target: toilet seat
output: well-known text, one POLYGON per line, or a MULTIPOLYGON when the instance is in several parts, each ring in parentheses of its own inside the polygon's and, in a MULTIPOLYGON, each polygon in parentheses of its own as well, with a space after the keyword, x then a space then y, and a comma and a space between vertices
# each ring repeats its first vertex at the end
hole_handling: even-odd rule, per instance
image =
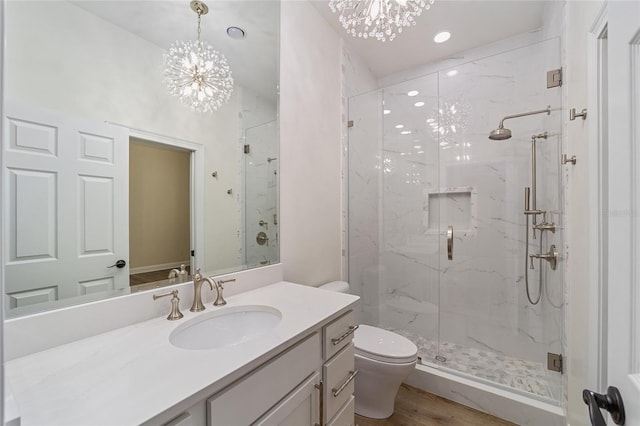
POLYGON ((415 344, 408 339, 398 334, 382 329, 361 324, 355 332, 354 339, 355 353, 361 356, 383 362, 394 364, 399 364, 415 362, 417 357, 417 348, 415 344))

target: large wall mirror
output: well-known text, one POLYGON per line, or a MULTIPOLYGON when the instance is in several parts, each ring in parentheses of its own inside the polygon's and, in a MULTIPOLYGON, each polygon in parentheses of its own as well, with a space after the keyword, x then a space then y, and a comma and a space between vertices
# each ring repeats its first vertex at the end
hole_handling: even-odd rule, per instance
POLYGON ((196 266, 210 276, 279 262, 278 172, 278 111, 279 1, 206 1, 208 13, 201 16, 200 38, 226 57, 234 82, 229 100, 213 112, 196 112, 170 93, 163 75, 164 56, 174 41, 195 40, 198 35, 198 16, 187 1, 6 1, 5 24, 2 217, 5 234, 5 312, 9 318, 189 280, 196 266))

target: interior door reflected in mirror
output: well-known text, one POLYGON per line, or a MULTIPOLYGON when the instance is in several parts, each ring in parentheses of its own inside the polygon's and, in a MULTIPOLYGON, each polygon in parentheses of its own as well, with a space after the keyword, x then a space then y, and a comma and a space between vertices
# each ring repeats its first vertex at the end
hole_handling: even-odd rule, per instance
POLYGON ((8 318, 187 281, 196 265, 209 276, 278 262, 278 124, 277 115, 279 2, 212 2, 208 13, 216 18, 203 21, 202 39, 226 57, 234 82, 229 100, 213 112, 203 113, 192 110, 169 92, 162 73, 163 58, 174 41, 194 39, 194 13, 180 1, 121 2, 7 1, 5 13, 5 34, 3 171, 5 175, 2 219, 6 237, 5 282, 5 306, 8 318), (227 36, 227 26, 241 27, 248 36, 238 41, 227 36), (270 242, 266 247, 254 243, 257 232, 266 232, 270 242), (143 16, 154 25, 142 25, 134 16, 143 16))

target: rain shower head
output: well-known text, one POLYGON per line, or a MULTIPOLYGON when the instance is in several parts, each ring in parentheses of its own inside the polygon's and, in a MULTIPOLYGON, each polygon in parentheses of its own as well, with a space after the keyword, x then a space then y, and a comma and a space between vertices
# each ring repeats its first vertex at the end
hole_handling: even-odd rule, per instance
POLYGON ((504 117, 500 122, 498 128, 490 132, 489 139, 494 140, 505 140, 511 138, 512 134, 510 130, 504 128, 503 124, 505 120, 515 118, 527 116, 537 114, 546 113, 550 116, 551 109, 550 105, 546 109, 542 110, 538 110, 524 113, 516 114, 504 117))
POLYGON ((511 138, 512 136, 511 130, 503 128, 504 127, 500 127, 490 132, 489 139, 494 140, 505 140, 511 138))

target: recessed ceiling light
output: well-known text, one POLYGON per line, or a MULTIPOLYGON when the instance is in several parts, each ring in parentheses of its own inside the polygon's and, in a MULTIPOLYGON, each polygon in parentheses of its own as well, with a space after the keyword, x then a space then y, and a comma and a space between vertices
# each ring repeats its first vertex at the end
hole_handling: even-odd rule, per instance
POLYGON ((433 40, 437 43, 441 43, 445 42, 450 39, 451 35, 449 32, 445 31, 444 31, 435 35, 433 40))
POLYGON ((400 124, 398 125, 396 125, 395 128, 400 129, 404 127, 404 125, 400 124))
POLYGON ((384 109, 386 110, 383 110, 383 113, 386 115, 391 113, 392 112, 388 109, 384 109))
POLYGON ((406 131, 402 131, 401 134, 404 135, 411 134, 411 131, 405 130, 406 131))
POLYGON ((458 70, 451 70, 446 73, 447 76, 452 77, 458 74, 458 70))
POLYGON ((417 107, 421 107, 425 105, 425 102, 419 101, 421 102, 417 102, 413 105, 417 107))
POLYGON ((414 90, 407 92, 407 95, 411 97, 416 96, 420 93, 419 92, 415 90, 414 90))
POLYGON ((420 149, 423 147, 420 145, 414 145, 413 147, 416 149, 420 149))
POLYGON ((233 26, 227 28, 227 33, 229 37, 235 40, 239 40, 243 39, 247 36, 246 35, 245 31, 241 28, 233 26))

